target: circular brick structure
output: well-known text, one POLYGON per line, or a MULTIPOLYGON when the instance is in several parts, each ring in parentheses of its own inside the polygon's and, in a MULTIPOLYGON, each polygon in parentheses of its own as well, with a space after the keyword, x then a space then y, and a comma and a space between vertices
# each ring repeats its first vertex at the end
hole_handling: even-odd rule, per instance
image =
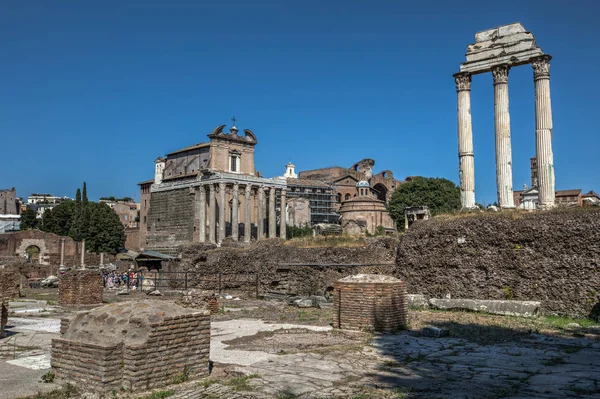
POLYGON ((334 319, 333 324, 334 328, 370 330, 384 332, 396 331, 407 327, 407 294, 405 282, 394 277, 382 275, 364 274, 359 274, 343 278, 334 283, 334 319))

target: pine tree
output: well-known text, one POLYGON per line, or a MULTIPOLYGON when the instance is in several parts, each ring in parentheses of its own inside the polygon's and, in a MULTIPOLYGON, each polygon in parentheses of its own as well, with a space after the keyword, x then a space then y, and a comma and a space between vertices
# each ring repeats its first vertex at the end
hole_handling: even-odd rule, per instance
POLYGON ((76 194, 76 198, 75 200, 78 205, 81 201, 81 191, 78 187, 76 194))

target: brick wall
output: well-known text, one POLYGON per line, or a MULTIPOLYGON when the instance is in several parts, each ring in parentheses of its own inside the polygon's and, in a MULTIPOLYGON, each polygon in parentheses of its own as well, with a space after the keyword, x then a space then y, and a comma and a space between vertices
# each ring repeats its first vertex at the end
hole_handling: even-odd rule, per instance
POLYGON ((12 269, 6 269, 0 270, 0 298, 18 298, 20 295, 20 282, 21 276, 19 271, 11 268, 12 269))
POLYGON ((59 303, 63 306, 101 304, 103 301, 103 280, 98 270, 73 270, 60 276, 59 287, 59 303))
MULTIPOLYGON (((149 325, 152 329, 147 339, 143 344, 132 346, 122 343, 111 345, 102 345, 80 342, 61 338, 52 340, 52 366, 59 377, 78 385, 85 384, 86 388, 93 391, 129 390, 134 391, 145 390, 169 385, 185 374, 190 378, 196 378, 208 375, 209 369, 210 339, 210 313, 205 311, 165 318, 162 322, 149 325)), ((61 335, 69 328, 70 319, 62 319, 61 324, 61 335)))
POLYGON ((406 284, 402 281, 380 283, 362 282, 345 282, 339 281, 334 284, 334 315, 333 328, 362 329, 378 331, 396 331, 407 327, 407 299, 406 284))
POLYGON ((4 338, 5 335, 4 330, 8 320, 8 298, 4 297, 6 298, 0 298, 0 338, 4 338))

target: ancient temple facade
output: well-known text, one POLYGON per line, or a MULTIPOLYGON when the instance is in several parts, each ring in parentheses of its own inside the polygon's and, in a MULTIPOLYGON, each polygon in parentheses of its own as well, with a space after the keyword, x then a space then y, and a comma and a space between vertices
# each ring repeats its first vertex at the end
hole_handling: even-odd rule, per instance
POLYGON ((141 189, 140 220, 140 247, 170 253, 180 245, 192 242, 222 243, 225 239, 248 242, 268 237, 286 236, 286 213, 280 211, 286 204, 286 179, 282 177, 264 178, 255 170, 254 153, 257 140, 253 132, 247 129, 240 135, 237 127, 232 126, 228 133, 224 132, 225 125, 220 125, 208 135, 209 142, 196 144, 155 159, 155 179, 139 183, 141 189))

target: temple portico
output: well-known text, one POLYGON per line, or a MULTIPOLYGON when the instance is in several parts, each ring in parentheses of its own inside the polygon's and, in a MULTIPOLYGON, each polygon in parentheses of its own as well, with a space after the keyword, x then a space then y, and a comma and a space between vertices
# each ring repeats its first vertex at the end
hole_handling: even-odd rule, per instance
POLYGON ((493 77, 494 91, 494 117, 496 156, 496 175, 498 202, 501 208, 514 208, 512 173, 512 156, 508 85, 509 70, 513 67, 526 64, 532 64, 535 93, 536 150, 540 207, 549 208, 555 206, 555 188, 552 146, 552 115, 550 97, 549 70, 550 55, 545 54, 536 44, 534 36, 519 23, 515 23, 476 33, 475 43, 467 46, 466 62, 461 63, 459 72, 454 75, 458 100, 458 143, 461 201, 463 208, 475 208, 473 134, 472 129, 470 92, 472 75, 491 72, 493 77))

